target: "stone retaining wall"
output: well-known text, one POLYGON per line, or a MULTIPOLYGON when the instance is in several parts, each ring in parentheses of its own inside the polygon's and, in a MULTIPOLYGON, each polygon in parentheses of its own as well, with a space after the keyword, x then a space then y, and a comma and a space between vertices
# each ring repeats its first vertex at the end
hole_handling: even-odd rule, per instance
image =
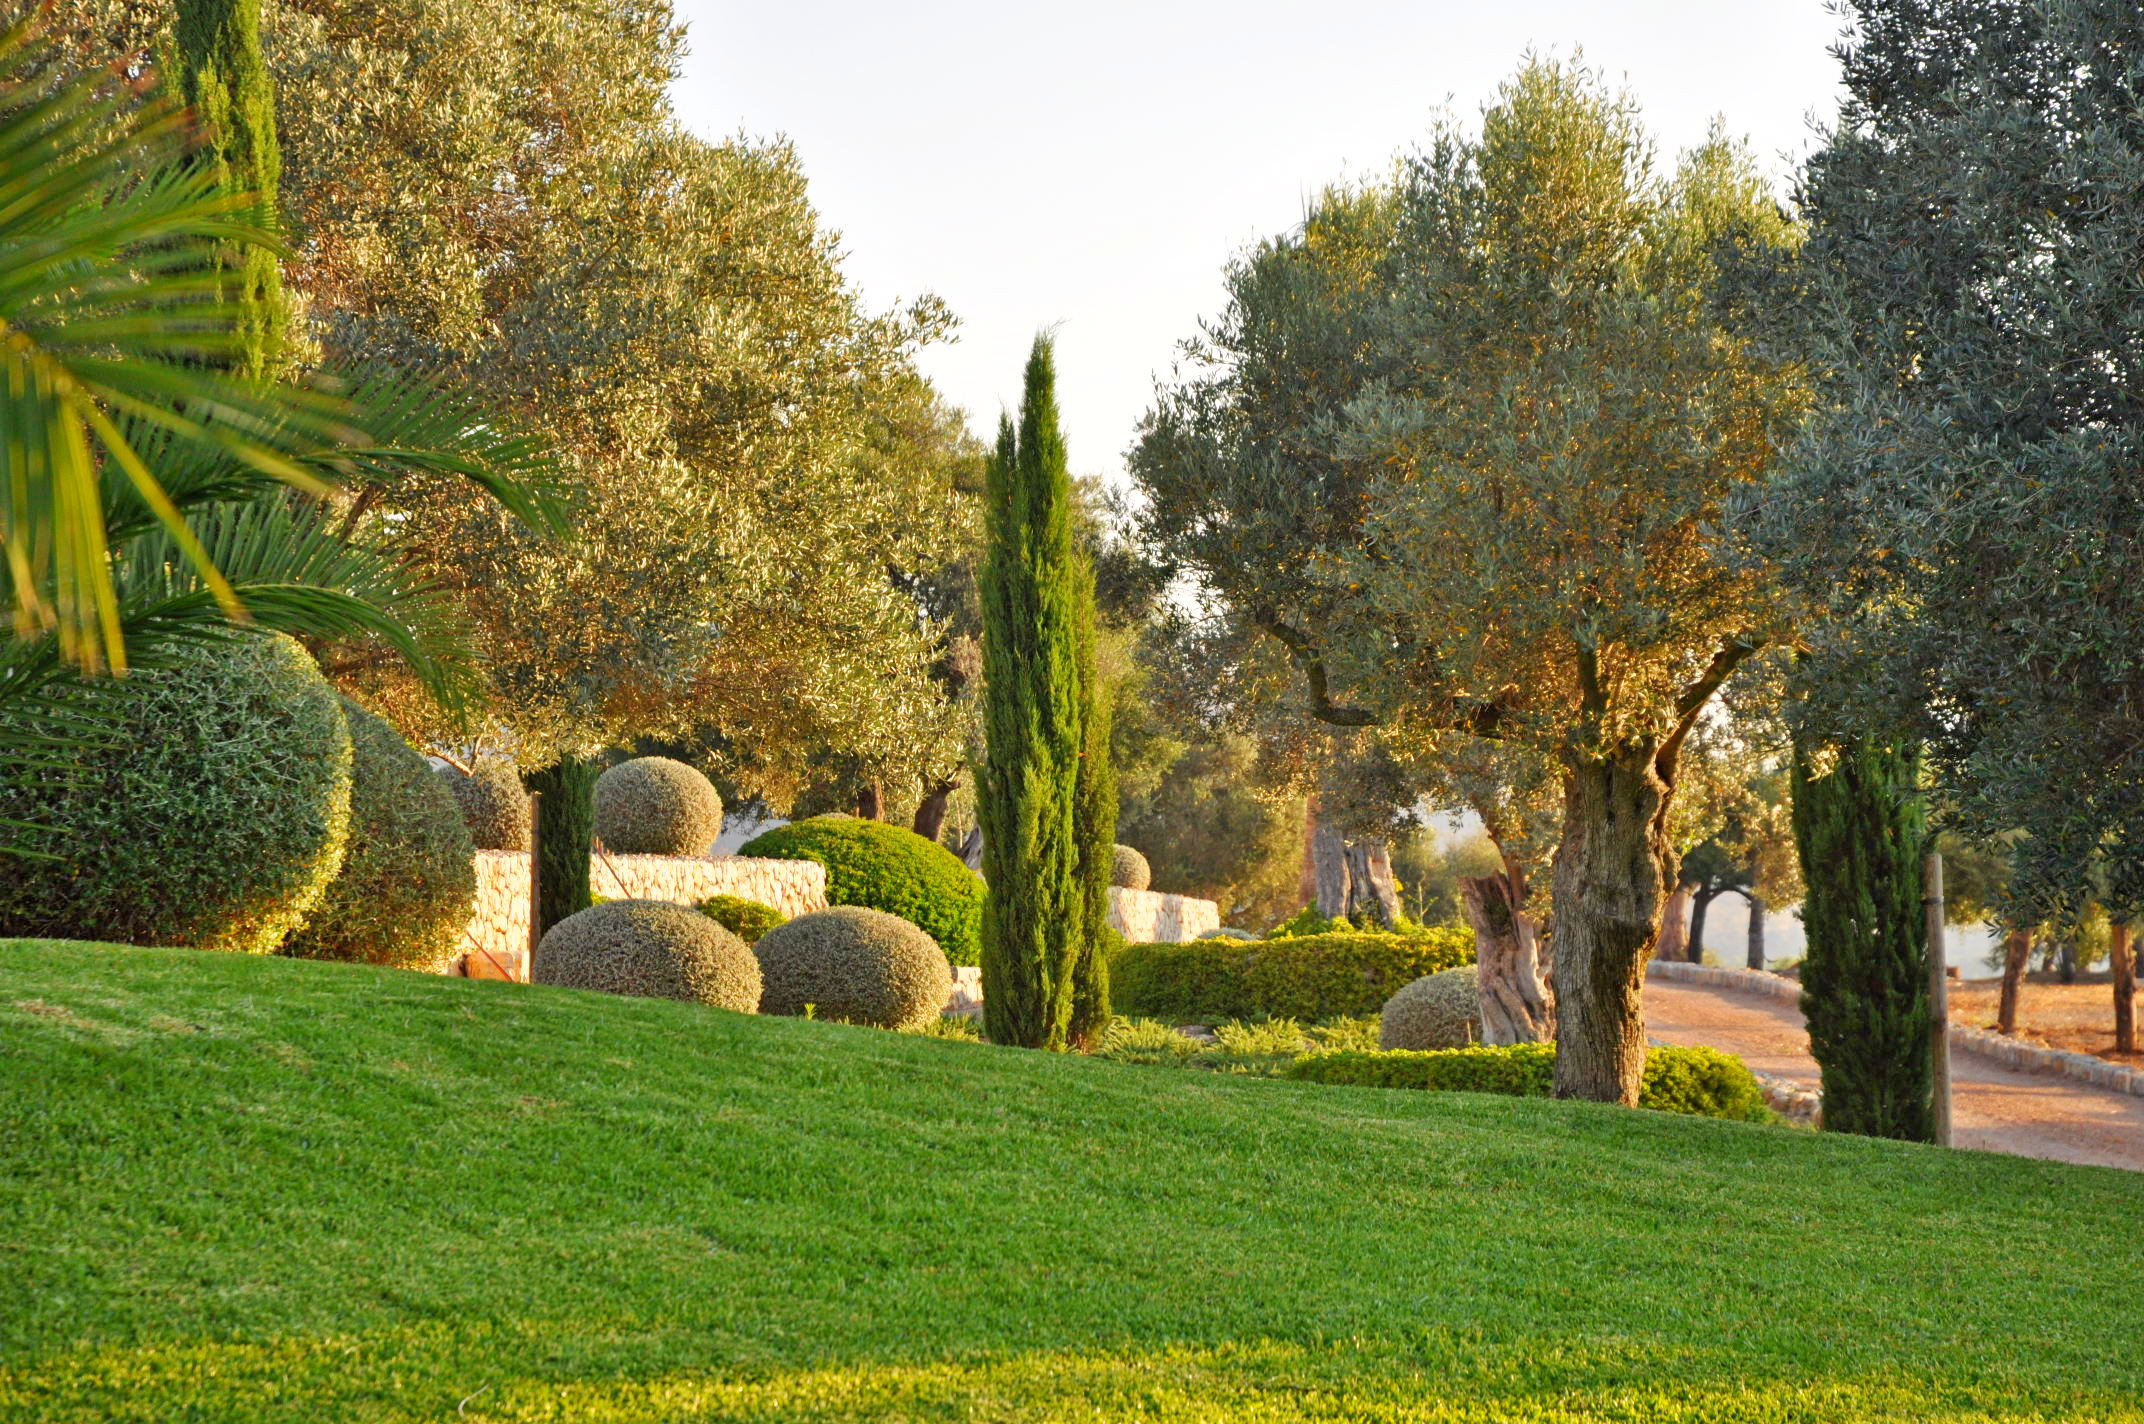
POLYGON ((1110 887, 1109 923, 1130 943, 1172 943, 1188 941, 1220 927, 1217 903, 1211 901, 1149 891, 1110 887))
MULTIPOLYGON (((731 894, 765 903, 791 917, 827 908, 825 867, 813 861, 737 857, 705 858, 599 854, 591 862, 592 893, 609 898, 642 898, 694 903, 716 894, 731 894)), ((477 855, 477 894, 468 936, 470 950, 487 952, 502 965, 527 951, 529 931, 529 855, 524 852, 480 851, 477 855)))
MULTIPOLYGON (((2111 1091, 2144 1097, 2144 1072, 2086 1054, 2048 1048, 1954 1021, 1949 1027, 1949 1038, 1954 1050, 1975 1054, 2020 1070, 2059 1074, 2111 1091)), ((1647 976, 1799 1002, 1800 982, 1767 972, 1656 960, 1648 965, 1647 976)))

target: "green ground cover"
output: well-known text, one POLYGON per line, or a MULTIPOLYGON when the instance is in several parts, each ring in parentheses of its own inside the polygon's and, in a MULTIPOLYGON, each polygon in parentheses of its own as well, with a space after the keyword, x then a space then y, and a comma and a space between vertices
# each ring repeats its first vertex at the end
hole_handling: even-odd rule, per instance
POLYGON ((1330 1087, 1049 1055, 819 1023, 346 965, 0 941, 0 1420, 478 1420, 1490 1420, 1549 1421, 2144 1420, 2133 1282, 2144 1278, 2139 1179, 2111 1171, 1552 1101, 1330 1087))

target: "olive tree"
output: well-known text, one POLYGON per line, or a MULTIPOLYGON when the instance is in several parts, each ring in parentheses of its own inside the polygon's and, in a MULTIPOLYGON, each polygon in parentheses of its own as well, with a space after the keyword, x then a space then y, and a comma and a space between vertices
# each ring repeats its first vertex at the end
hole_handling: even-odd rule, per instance
POLYGON ((1801 399, 1795 373, 1762 358, 1711 302, 1713 255, 1724 242, 1785 246, 1794 236, 1744 155, 1716 138, 1661 175, 1632 105, 1583 69, 1535 60, 1506 84, 1475 134, 1447 125, 1389 186, 1323 198, 1297 233, 1260 245, 1229 271, 1231 302, 1147 420, 1133 466, 1152 503, 1151 533, 1207 585, 1289 651, 1303 678, 1307 710, 1328 723, 1369 727, 1428 756, 1486 739, 1549 762, 1561 784, 1562 827, 1552 872, 1559 1095, 1635 1103, 1645 1050, 1639 989, 1675 870, 1667 829, 1682 749, 1722 686, 1778 629, 1764 568, 1735 554, 1722 516, 1730 491, 1762 475, 1801 399))
POLYGON ((1759 511, 1781 567, 1826 615, 1856 688, 1846 707, 1925 742, 1944 820, 1975 839, 2006 838, 2015 873, 2006 895, 2012 922, 2073 918, 2098 899, 2124 919, 2144 907, 2144 588, 2135 574, 2144 546, 2144 493, 2135 476, 2144 435, 2144 353, 2134 259, 2144 234, 2144 65, 2134 6, 2102 0, 2043 5, 1994 0, 1854 0, 1843 46, 1845 106, 1802 184, 1809 240, 1795 272, 1807 349, 1823 399, 1759 511))

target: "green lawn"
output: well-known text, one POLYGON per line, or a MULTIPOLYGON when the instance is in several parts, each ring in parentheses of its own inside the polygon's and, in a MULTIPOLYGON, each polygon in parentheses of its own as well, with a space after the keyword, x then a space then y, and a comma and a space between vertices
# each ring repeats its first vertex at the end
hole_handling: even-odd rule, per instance
POLYGON ((0 1419, 29 1421, 636 1420, 1625 1420, 1629 1421, 2144 1420, 2144 1180, 2109 1171, 1574 1104, 1293 1084, 1092 1061, 645 1001, 321 964, 0 941, 0 1419))

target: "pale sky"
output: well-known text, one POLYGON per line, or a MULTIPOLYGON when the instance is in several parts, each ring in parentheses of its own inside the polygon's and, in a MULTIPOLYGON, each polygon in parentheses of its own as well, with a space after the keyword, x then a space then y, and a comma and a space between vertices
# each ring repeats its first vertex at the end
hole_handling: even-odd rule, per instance
POLYGON ((1334 179, 1380 173, 1426 134, 1440 108, 1470 121, 1529 47, 1568 56, 1574 49, 1636 95, 1666 157, 1699 141, 1716 114, 1783 178, 1835 104, 1836 64, 1826 51, 1840 25, 1821 0, 1496 0, 1288 4, 1273 0, 1096 0, 1074 7, 996 0, 675 0, 692 48, 675 95, 681 119, 704 137, 786 135, 798 146, 819 213, 844 239, 847 272, 875 308, 934 291, 963 319, 959 342, 927 351, 923 367, 987 438, 1002 407, 1017 402, 1021 364, 1038 329, 1058 329, 1061 404, 1075 472, 1114 475, 1177 345, 1221 305, 1220 269, 1233 252, 1299 222, 1307 199, 1334 179))

